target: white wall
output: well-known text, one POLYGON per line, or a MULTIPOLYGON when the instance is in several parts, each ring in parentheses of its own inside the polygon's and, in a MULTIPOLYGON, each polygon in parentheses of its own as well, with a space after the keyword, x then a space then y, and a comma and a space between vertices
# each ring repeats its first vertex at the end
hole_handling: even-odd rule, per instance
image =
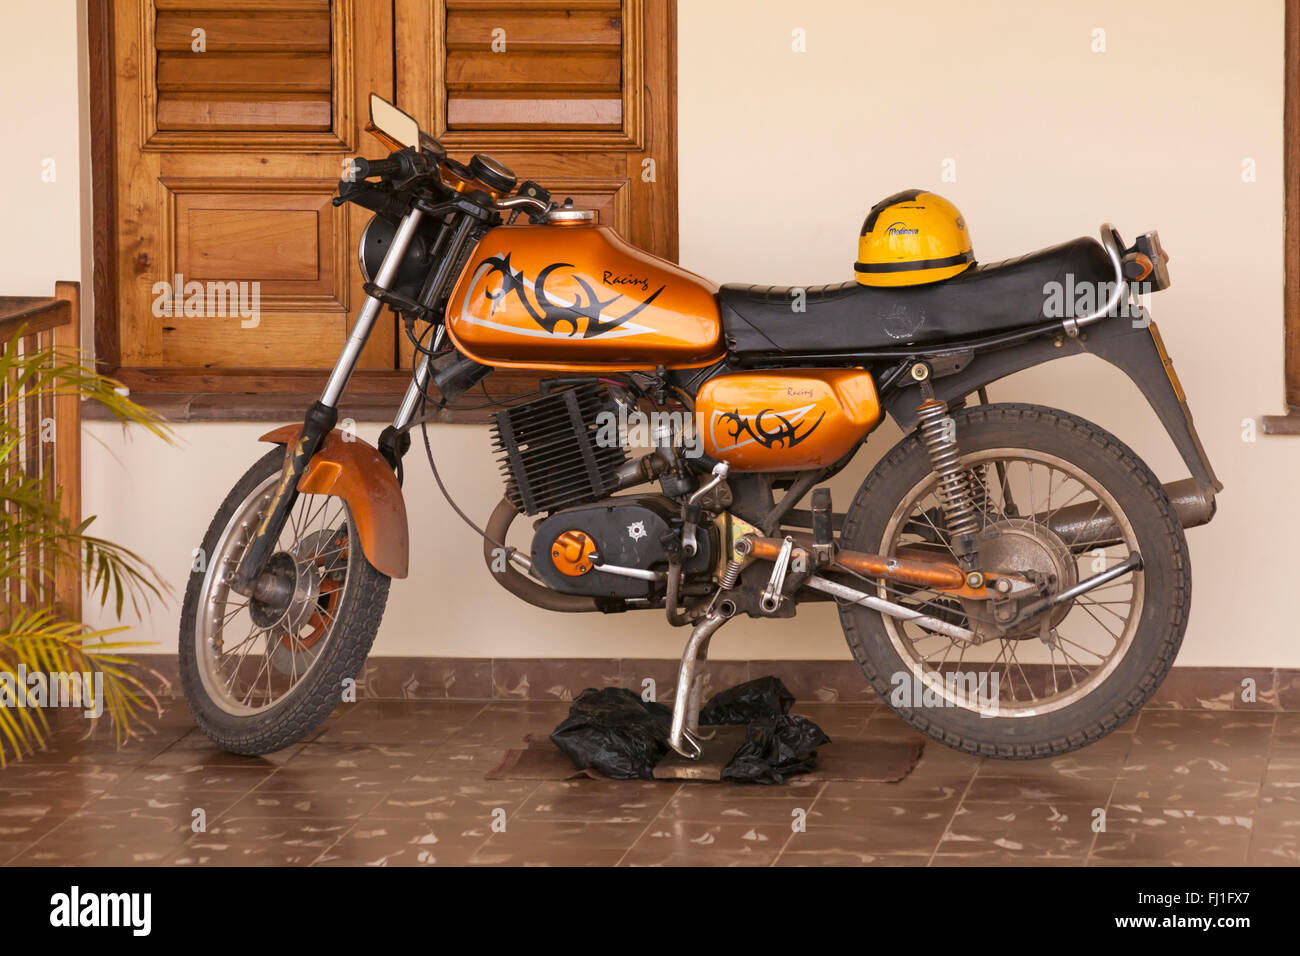
MULTIPOLYGON (((1096 2, 1082 12, 1034 2, 889 4, 683 0, 679 6, 679 87, 682 263, 719 280, 809 284, 850 278, 858 229, 867 208, 880 197, 911 185, 937 189, 963 209, 981 260, 992 261, 1085 233, 1110 218, 1127 237, 1156 226, 1172 256, 1174 287, 1156 297, 1153 308, 1186 387, 1205 445, 1226 488, 1214 524, 1189 532, 1197 588, 1181 665, 1300 665, 1291 600, 1296 520, 1291 495, 1300 458, 1300 441, 1274 437, 1243 443, 1243 421, 1280 409, 1282 374, 1282 2, 1096 2), (1106 53, 1090 52, 1094 27, 1106 30, 1106 53), (795 28, 806 30, 807 53, 790 49, 795 28), (1242 162, 1254 159, 1258 181, 1242 182, 1242 162), (956 160, 956 181, 941 180, 942 162, 956 160)), ((480 564, 476 542, 439 499, 416 446, 410 459, 407 496, 414 517, 412 578, 396 584, 375 653, 483 656, 677 656, 685 635, 662 624, 659 615, 560 616, 524 606, 498 588, 480 564)), ((167 450, 148 437, 125 439, 116 425, 87 426, 84 504, 102 532, 142 551, 179 589, 208 519, 227 488, 258 454, 259 425, 182 426, 182 447, 167 450)), ((1061 406, 1099 422, 1135 447, 1166 481, 1184 475, 1170 443, 1127 379, 1098 362, 1082 357, 1023 374, 993 389, 994 397, 1061 406)), ((847 657, 833 614, 823 606, 788 622, 735 622, 718 636, 715 657, 847 657)), ((443 473, 467 510, 484 517, 501 492, 482 428, 438 427, 431 431, 443 473)), ((888 425, 875 436, 856 473, 836 483, 838 503, 898 433, 888 425)), ((150 616, 139 634, 175 647, 176 602, 150 616)), ((34 186, 7 198, 25 218, 38 207, 34 186)), ((67 47, 45 27, 30 45, 67 47)), ((67 231, 56 230, 60 253, 75 263, 67 231)), ((76 118, 63 112, 55 124, 72 136, 76 118)), ((23 249, 31 273, 42 256, 23 249)), ((6 244, 28 240, 7 230, 6 244)), ((75 226, 76 211, 58 212, 75 226)))
POLYGON ((89 247, 82 232, 83 174, 88 177, 88 143, 82 134, 81 91, 84 51, 80 50, 77 0, 5 0, 0 18, 0 75, 3 79, 3 92, 0 96, 0 240, 0 295, 53 296, 55 280, 78 280, 83 274, 83 247, 89 247))

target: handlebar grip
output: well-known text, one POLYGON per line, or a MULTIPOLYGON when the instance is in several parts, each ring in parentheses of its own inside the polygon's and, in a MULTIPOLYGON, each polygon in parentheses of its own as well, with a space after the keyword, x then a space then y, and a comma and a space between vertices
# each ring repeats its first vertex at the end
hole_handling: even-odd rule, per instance
POLYGON ((394 159, 368 160, 361 158, 356 158, 353 164, 356 170, 356 178, 363 179, 373 177, 392 178, 402 175, 404 171, 404 165, 401 159, 394 159))

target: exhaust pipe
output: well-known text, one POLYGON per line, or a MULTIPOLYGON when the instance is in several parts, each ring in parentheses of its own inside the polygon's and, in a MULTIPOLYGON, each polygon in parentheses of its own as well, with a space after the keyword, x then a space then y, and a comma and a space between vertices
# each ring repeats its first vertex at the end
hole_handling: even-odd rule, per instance
MULTIPOLYGON (((1115 519, 1111 515, 1098 516, 1096 502, 1065 507, 1050 515, 1035 515, 1034 520, 1046 525, 1070 547, 1105 547, 1121 543, 1122 539, 1115 519)), ((1183 529, 1205 525, 1213 518, 1217 507, 1214 493, 1205 491, 1194 479, 1189 478, 1163 485, 1183 529)))
POLYGON ((516 596, 529 603, 547 610, 568 613, 594 612, 600 610, 593 597, 562 594, 520 573, 508 559, 504 567, 498 570, 499 559, 494 542, 505 542, 510 527, 519 512, 508 498, 503 498, 494 510, 486 526, 483 544, 484 559, 499 584, 516 596))

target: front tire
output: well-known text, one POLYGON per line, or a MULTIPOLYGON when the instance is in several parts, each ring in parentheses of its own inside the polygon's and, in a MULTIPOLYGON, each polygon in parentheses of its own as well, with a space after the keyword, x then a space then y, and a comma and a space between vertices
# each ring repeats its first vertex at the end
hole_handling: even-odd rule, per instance
MULTIPOLYGON (((1021 404, 981 405, 953 414, 963 467, 976 495, 987 553, 1003 553, 1007 572, 1031 565, 1054 581, 1051 594, 1116 564, 1133 548, 1141 552, 1143 568, 1064 606, 1065 612, 1039 615, 1035 630, 1012 639, 943 649, 934 633, 857 605, 840 604, 840 620, 853 656, 876 691, 913 727, 956 749, 993 758, 1022 759, 1065 754, 1097 740, 1126 722, 1151 697, 1173 664, 1187 624, 1191 589, 1190 564, 1184 532, 1160 483, 1138 456, 1112 435, 1085 420, 1054 409, 1021 404), (1093 549, 1083 532, 1075 540, 1052 533, 1054 517, 1079 500, 1096 514, 1114 513, 1121 541, 1093 549), (955 693, 954 688, 974 688, 980 669, 998 697, 955 693), (1084 630, 1102 635, 1092 646, 1096 664, 1081 650, 1084 630), (1034 476, 1041 496, 1046 478, 1048 505, 1034 504, 1034 476), (1021 663, 1018 655, 1051 659, 1049 684, 1047 664, 1021 663), (1019 462, 1030 481, 1011 474, 1019 462), (1080 632, 1073 638, 1064 637, 1068 626, 1080 632), (1059 498, 1052 509, 1054 480, 1059 498)), ((928 454, 915 433, 898 444, 867 477, 847 514, 842 539, 846 548, 889 555, 901 545, 941 550, 947 545, 928 454)), ((872 593, 969 628, 983 612, 975 602, 962 604, 938 593, 871 585, 872 593)))
POLYGON ((255 463, 228 494, 209 527, 188 582, 182 611, 179 646, 180 675, 187 706, 201 730, 227 752, 252 755, 274 752, 300 741, 322 723, 343 698, 344 681, 357 678, 375 637, 386 603, 390 581, 366 560, 351 513, 342 499, 300 494, 268 562, 294 583, 285 607, 262 605, 228 589, 224 577, 234 570, 279 479, 285 455, 281 445, 255 463))

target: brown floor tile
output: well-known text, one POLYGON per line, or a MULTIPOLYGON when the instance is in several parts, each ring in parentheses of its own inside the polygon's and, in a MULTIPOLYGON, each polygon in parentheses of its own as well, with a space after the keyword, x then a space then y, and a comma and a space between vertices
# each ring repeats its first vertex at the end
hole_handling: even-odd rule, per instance
POLYGON ((112 792, 118 794, 177 794, 190 795, 218 791, 247 792, 276 772, 274 767, 265 765, 208 767, 202 765, 166 766, 155 767, 147 765, 137 769, 128 776, 112 785, 112 792))
POLYGON ((1182 807, 1161 807, 1153 805, 1115 804, 1107 810, 1106 831, 1097 834, 1091 859, 1163 860, 1199 865, 1231 866, 1244 864, 1252 831, 1252 818, 1248 815, 1221 814, 1182 807))
POLYGON ((1165 758, 1149 763, 1129 762, 1115 783, 1112 800, 1115 804, 1128 804, 1202 808, 1224 814, 1251 814, 1259 799, 1266 761, 1263 757, 1225 758, 1196 757, 1182 760, 1165 758))
POLYGON ((924 867, 929 863, 926 857, 912 855, 895 855, 829 850, 818 850, 810 852, 802 852, 796 849, 787 849, 778 858, 774 866, 781 867, 861 867, 867 866, 896 867, 924 867))
POLYGON ((27 790, 54 789, 64 793, 92 795, 105 790, 132 774, 133 770, 130 765, 115 766, 84 763, 73 764, 36 763, 24 761, 11 763, 0 771, 0 800, 4 799, 5 792, 11 790, 27 790))
POLYGON ((944 858, 957 858, 973 864, 1012 862, 1040 864, 1052 861, 1069 861, 1083 863, 1093 842, 1092 824, 1095 804, 1035 803, 1012 801, 1003 803, 963 803, 956 813, 939 843, 935 858, 936 865, 944 858))
POLYGON ((600 781, 584 779, 573 781, 541 783, 525 802, 519 814, 524 819, 574 822, 647 823, 663 810, 680 785, 658 781, 600 781))
POLYGON ((475 820, 454 820, 437 823, 395 820, 362 820, 321 855, 317 865, 332 866, 406 866, 465 865, 491 834, 491 820, 485 816, 475 820))
POLYGON ((815 805, 805 833, 794 833, 789 848, 789 852, 811 852, 819 850, 837 850, 875 855, 910 855, 928 858, 935 850, 958 806, 957 801, 917 800, 884 801, 867 799, 822 797, 815 805))
POLYGON ((488 814, 499 807, 509 816, 514 816, 524 802, 539 786, 536 781, 495 781, 459 782, 449 779, 441 782, 406 784, 383 797, 366 815, 366 819, 420 820, 433 822, 488 814))
POLYGON ((1300 805, 1288 803, 1262 804, 1254 816, 1251 838, 1246 862, 1251 865, 1300 865, 1300 805))
POLYGON ((1275 717, 1271 714, 1234 711, 1165 711, 1149 710, 1141 713, 1130 754, 1131 759, 1137 761, 1151 761, 1162 755, 1183 757, 1202 756, 1226 757, 1263 756, 1267 754, 1275 717))
POLYGON ((344 715, 324 728, 314 742, 327 743, 357 744, 428 748, 438 747, 453 739, 483 709, 484 703, 472 701, 422 701, 363 701, 343 706, 344 715))
POLYGON ((963 803, 1051 803, 1086 804, 1093 807, 1105 807, 1109 802, 1115 783, 1115 778, 1109 775, 1082 778, 1060 774, 1028 774, 1021 776, 989 776, 980 771, 975 777, 965 795, 963 803))
POLYGON ((336 772, 345 777, 354 773, 376 772, 392 775, 411 771, 429 759, 434 748, 410 744, 382 744, 323 742, 305 745, 286 765, 286 769, 297 771, 320 770, 336 772))
POLYGON ((807 815, 825 784, 818 784, 791 791, 784 787, 752 786, 722 783, 718 784, 686 784, 681 787, 660 813, 660 819, 701 822, 783 824, 790 823, 798 810, 807 815))
POLYGON ((194 835, 166 862, 181 865, 242 866, 297 866, 311 864, 353 827, 355 821, 341 819, 288 817, 283 819, 267 818, 223 820, 208 829, 207 833, 194 835))
POLYGON ((739 825, 678 821, 656 820, 625 855, 621 865, 634 866, 735 866, 772 865, 780 853, 791 832, 788 825, 739 825))
MULTIPOLYGON (((919 865, 927 864, 950 817, 949 813, 938 814, 933 810, 904 808, 897 821, 882 820, 863 826, 858 818, 853 826, 811 825, 806 833, 794 833, 785 849, 785 853, 857 856, 863 858, 909 856, 919 865), (902 816, 910 816, 907 822, 902 822, 902 816)), ((834 810, 819 803, 818 807, 829 820, 839 817, 834 810)))
POLYGON ((7 845, 10 856, 46 834, 83 807, 92 803, 99 795, 74 792, 62 793, 56 790, 0 791, 0 845, 0 858, 5 855, 7 845))
POLYGON ((314 793, 259 787, 239 797, 223 814, 222 820, 299 817, 304 818, 358 819, 372 810, 380 803, 380 793, 325 791, 314 793))
POLYGON ((646 830, 645 823, 595 823, 555 822, 525 819, 507 822, 505 832, 495 832, 471 859, 470 863, 490 865, 615 866, 646 830))

